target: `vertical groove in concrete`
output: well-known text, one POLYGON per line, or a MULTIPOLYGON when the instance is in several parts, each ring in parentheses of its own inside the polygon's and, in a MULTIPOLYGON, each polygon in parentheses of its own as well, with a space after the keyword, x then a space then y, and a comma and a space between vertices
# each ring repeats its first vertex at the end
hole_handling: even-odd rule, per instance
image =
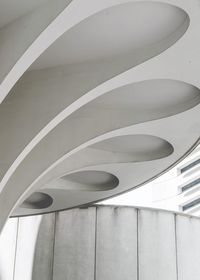
POLYGON ((17 250, 18 239, 19 225, 19 219, 21 218, 17 218, 17 229, 16 236, 15 251, 14 261, 13 272, 13 280, 15 279, 15 270, 16 264, 17 250))
POLYGON ((18 218, 14 221, 13 226, 7 228, 0 243, 6 245, 1 248, 2 262, 0 268, 0 280, 64 280, 68 279, 73 280, 105 280, 152 280, 186 280, 191 279, 200 280, 200 268, 199 264, 200 248, 200 219, 192 217, 169 213, 162 211, 113 206, 97 206, 81 209, 74 209, 66 212, 43 215, 41 224, 39 217, 18 218), (7 255, 2 254, 7 249, 7 255), (6 269, 6 274, 4 274, 5 263, 6 269))
POLYGON ((177 216, 178 215, 174 214, 174 220, 175 234, 175 243, 176 257, 176 266, 177 280, 179 280, 178 265, 178 255, 177 240, 177 218, 176 220, 177 216))
POLYGON ((52 252, 53 250, 52 255, 52 263, 51 272, 52 270, 51 275, 51 280, 53 280, 54 276, 54 256, 55 248, 56 232, 56 227, 57 217, 58 213, 56 211, 54 214, 54 226, 53 241, 53 248, 52 252))
POLYGON ((137 280, 139 280, 139 271, 140 273, 139 268, 139 209, 137 209, 137 280))
POLYGON ((97 228, 98 224, 97 219, 97 215, 98 207, 95 207, 95 212, 96 210, 95 215, 95 244, 94 248, 95 250, 94 255, 95 253, 94 257, 95 255, 94 264, 94 280, 96 280, 96 270, 97 256, 97 228))

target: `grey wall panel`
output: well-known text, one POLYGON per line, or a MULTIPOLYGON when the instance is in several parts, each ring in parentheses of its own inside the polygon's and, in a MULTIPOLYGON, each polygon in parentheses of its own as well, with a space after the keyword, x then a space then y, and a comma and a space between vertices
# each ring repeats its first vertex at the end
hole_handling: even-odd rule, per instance
POLYGON ((159 211, 139 210, 138 215, 138 221, 139 243, 139 280, 177 280, 176 265, 176 255, 175 232, 175 222, 174 215, 170 213, 164 212, 159 211))
POLYGON ((177 241, 177 252, 178 268, 179 280, 186 280, 190 279, 195 280, 200 280, 200 220, 196 218, 178 215, 176 219, 177 241))
POLYGON ((52 279, 53 257, 54 237, 55 219, 55 214, 46 214, 48 215, 43 215, 38 234, 35 248, 34 259, 32 276, 32 280, 50 280, 52 279))
POLYGON ((14 280, 36 280, 40 279, 44 280, 48 280, 52 279, 52 268, 53 256, 54 236, 55 214, 48 214, 41 216, 36 216, 21 218, 20 217, 19 222, 17 244, 14 280))
POLYGON ((15 256, 16 244, 17 234, 18 222, 18 218, 14 218, 16 219, 9 219, 6 224, 0 236, 0 280, 13 280, 14 266, 15 256))
POLYGON ((31 216, 33 217, 28 217, 20 218, 19 221, 18 231, 17 246, 16 256, 15 267, 15 271, 14 280, 32 280, 32 272, 34 260, 34 253, 38 234, 40 225, 42 218, 42 216, 31 216))
POLYGON ((96 254, 96 280, 114 280, 136 280, 137 278, 137 210, 133 208, 127 207, 97 207, 97 230, 96 237, 97 235, 96 254))
POLYGON ((138 209, 131 207, 109 206, 98 206, 81 209, 76 209, 53 214, 20 218, 14 218, 8 221, 0 237, 0 280, 107 280, 190 280, 200 280, 200 218, 186 216, 158 210, 144 209, 138 209))
POLYGON ((94 271, 95 249, 95 226, 96 208, 89 208, 87 209, 77 209, 59 213, 56 219, 56 233, 54 253, 53 280, 81 280, 85 279, 90 280, 94 280, 94 271))

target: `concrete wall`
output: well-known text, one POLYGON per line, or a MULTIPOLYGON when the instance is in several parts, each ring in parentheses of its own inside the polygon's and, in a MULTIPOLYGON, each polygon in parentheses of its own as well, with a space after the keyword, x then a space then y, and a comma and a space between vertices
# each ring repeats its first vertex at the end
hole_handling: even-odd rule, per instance
POLYGON ((76 209, 68 211, 40 216, 13 218, 8 221, 0 238, 0 280, 6 280, 79 280, 152 280, 200 280, 200 219, 194 217, 162 211, 129 207, 107 206, 98 206, 84 209, 76 209))

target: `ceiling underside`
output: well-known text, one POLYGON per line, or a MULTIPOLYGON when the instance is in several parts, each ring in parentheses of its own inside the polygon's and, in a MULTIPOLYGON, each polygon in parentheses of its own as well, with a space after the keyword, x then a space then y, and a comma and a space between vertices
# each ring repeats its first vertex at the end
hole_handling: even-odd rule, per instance
POLYGON ((18 3, 24 9, 15 9, 10 2, 2 2, 0 29, 0 37, 3 43, 0 47, 1 68, 0 73, 0 127, 1 131, 0 146, 0 216, 1 226, 9 215, 29 215, 50 212, 84 205, 110 197, 137 187, 161 174, 179 161, 197 144, 200 133, 200 62, 198 58, 200 46, 200 8, 197 0, 162 0, 158 1, 114 0, 61 0, 57 1, 29 1, 18 3))

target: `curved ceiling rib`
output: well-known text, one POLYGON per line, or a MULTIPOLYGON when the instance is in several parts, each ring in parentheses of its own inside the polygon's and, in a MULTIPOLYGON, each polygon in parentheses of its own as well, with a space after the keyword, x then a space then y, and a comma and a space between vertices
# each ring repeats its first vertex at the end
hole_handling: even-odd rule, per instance
POLYGON ((20 17, 8 23, 0 29, 0 40, 4 42, 0 47, 0 59, 1 63, 0 76, 0 102, 1 104, 13 86, 39 55, 50 45, 54 38, 50 38, 55 36, 56 40, 56 33, 54 33, 53 26, 56 22, 55 19, 72 0, 60 0, 58 1, 43 1, 39 7, 37 7, 31 11, 26 13, 20 17))
POLYGON ((21 11, 16 9, 16 14, 9 13, 7 19, 3 16, 0 22, 0 37, 3 41, 0 47, 0 57, 1 63, 0 78, 0 126, 2 135, 0 141, 0 189, 0 229, 9 215, 26 215, 44 213, 86 204, 119 194, 137 186, 157 176, 181 159, 197 142, 199 137, 200 87, 199 76, 200 64, 197 60, 200 44, 198 37, 200 12, 197 1, 177 0, 144 1, 128 0, 63 0, 55 1, 39 0, 25 5, 21 11))
MULTIPOLYGON (((127 0, 121 0, 113 1, 115 0, 101 1, 101 4, 96 1, 87 0, 87 3, 80 0, 59 0, 55 1, 49 0, 41 1, 41 5, 34 5, 30 2, 31 9, 27 8, 21 16, 20 12, 17 18, 15 15, 11 16, 10 22, 5 20, 5 26, 2 19, 2 27, 0 30, 0 37, 3 42, 0 48, 0 58, 1 62, 0 79, 0 103, 2 103, 11 89, 19 79, 30 66, 48 47, 64 33, 79 22, 91 15, 110 6, 127 2, 127 0), (83 13, 79 13, 80 9, 83 13)), ((4 11, 4 3, 2 3, 2 14, 4 11)))
MULTIPOLYGON (((3 177, 0 185, 2 189, 10 177, 17 167, 33 148, 55 127, 74 111, 99 95, 106 92, 105 86, 108 84, 108 90, 117 87, 117 78, 111 78, 131 67, 132 68, 138 64, 158 54, 167 48, 183 35, 187 28, 189 23, 189 18, 183 10, 167 5, 163 4, 140 2, 130 1, 123 5, 118 5, 115 2, 115 6, 88 18, 67 32, 61 39, 61 45, 68 45, 68 41, 75 41, 71 46, 71 52, 77 44, 77 37, 82 36, 83 44, 86 35, 91 42, 85 45, 85 50, 79 58, 81 62, 85 56, 85 52, 90 52, 90 45, 93 39, 93 33, 90 26, 94 28, 98 29, 102 44, 102 49, 98 47, 98 42, 92 51, 99 56, 106 56, 111 55, 110 46, 107 46, 107 37, 112 34, 117 24, 124 23, 124 29, 127 34, 124 39, 125 43, 118 47, 116 51, 118 55, 102 62, 97 59, 96 63, 77 63, 75 55, 75 64, 71 66, 72 60, 68 62, 70 65, 37 71, 28 72, 18 83, 2 106, 2 114, 1 118, 6 124, 1 124, 4 130, 2 142, 6 141, 6 147, 9 151, 9 155, 10 159, 4 160, 4 164, 1 169, 0 176, 3 177), (150 26, 146 26, 138 15, 145 5, 147 5, 144 16, 147 19, 152 19, 153 15, 159 13, 161 17, 155 17, 150 26), (133 26, 140 23, 140 30, 144 33, 142 40, 137 28, 133 30, 129 28, 131 22, 133 26), (146 39, 144 35, 148 32, 150 27, 154 36, 146 39), (109 29, 105 37, 105 25, 109 23, 109 29), (25 129, 26 133, 21 134, 17 133, 19 129, 25 129), (104 25, 99 28, 103 16, 104 25), (161 26, 161 30, 154 28, 158 25, 161 26), (131 36, 136 38, 132 41, 130 41, 131 36), (49 109, 43 110, 49 104, 49 109), (14 137, 15 145, 11 142, 14 137), (59 92, 59 96, 55 95, 55 92, 59 92), (80 85, 77 88, 77 79, 80 85), (6 129, 9 123, 10 130, 6 129), (109 18, 112 11, 112 19, 109 18), (32 120, 35 119, 34 126, 32 120), (169 21, 173 23, 170 26, 169 21), (137 48, 134 47, 137 42, 137 48)), ((52 50, 57 57, 56 45, 60 44, 59 40, 48 50, 49 54, 44 53, 44 56, 52 58, 52 50)), ((120 42, 121 36, 115 31, 115 41, 120 42)), ((4 159, 8 154, 4 146, 1 155, 4 159)), ((43 56, 39 59, 39 68, 46 67, 46 64, 40 62, 43 56)), ((38 61, 35 67, 33 64, 32 68, 38 67, 38 61)), ((130 79, 133 83, 134 76, 130 79)), ((126 76, 123 81, 126 82, 126 76)))

